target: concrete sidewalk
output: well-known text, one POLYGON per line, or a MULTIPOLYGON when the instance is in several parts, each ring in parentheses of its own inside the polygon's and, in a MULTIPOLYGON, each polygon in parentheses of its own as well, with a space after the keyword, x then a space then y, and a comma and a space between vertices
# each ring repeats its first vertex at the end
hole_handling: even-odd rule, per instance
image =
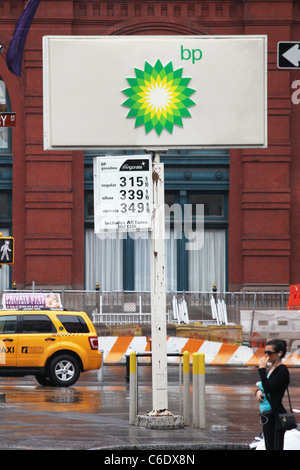
MULTIPOLYGON (((261 431, 258 406, 254 394, 258 374, 256 368, 234 367, 206 367, 206 429, 202 430, 189 426, 179 429, 149 429, 129 424, 129 386, 125 379, 125 366, 105 366, 103 370, 103 376, 100 382, 97 371, 85 373, 75 385, 69 388, 45 387, 39 386, 33 377, 0 379, 0 394, 5 394, 6 403, 0 403, 0 450, 100 450, 111 453, 141 450, 184 452, 215 449, 224 450, 247 450, 251 442, 261 431)), ((151 366, 140 366, 138 370, 138 414, 147 414, 152 408, 151 366)), ((183 414, 178 377, 178 366, 170 366, 168 370, 169 383, 168 388, 169 410, 175 414, 183 414)), ((300 369, 290 369, 291 379, 290 391, 293 407, 300 409, 300 369)))
MULTIPOLYGON (((5 393, 7 402, 0 404, 1 425, 0 430, 0 448, 8 450, 26 449, 31 450, 124 450, 171 450, 184 451, 210 449, 249 449, 249 444, 261 431, 258 408, 254 394, 257 370, 241 368, 206 368, 206 429, 202 430, 189 426, 182 429, 149 429, 129 424, 129 386, 125 379, 125 366, 104 366, 102 382, 97 381, 97 373, 91 372, 84 374, 78 383, 67 389, 38 386, 34 378, 14 379, 0 378, 0 393, 5 393)), ((151 367, 141 366, 139 370, 138 405, 138 414, 148 413, 152 406, 151 367)), ((168 393, 170 411, 175 414, 182 414, 180 393, 177 376, 179 369, 175 366, 171 366, 168 393)), ((293 401, 293 406, 300 408, 299 399, 293 401)))

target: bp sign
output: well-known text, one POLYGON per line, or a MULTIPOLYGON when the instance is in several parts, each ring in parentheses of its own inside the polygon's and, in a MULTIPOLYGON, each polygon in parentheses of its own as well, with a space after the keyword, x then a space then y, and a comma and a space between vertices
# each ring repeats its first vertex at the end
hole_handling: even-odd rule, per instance
POLYGON ((44 82, 44 149, 77 149, 86 148, 95 149, 118 148, 152 149, 218 147, 267 147, 266 36, 147 36, 97 37, 47 36, 43 38, 44 82))
POLYGON ((188 109, 196 103, 189 98, 196 91, 187 86, 191 79, 182 77, 183 69, 175 70, 171 61, 164 67, 159 58, 153 67, 146 61, 143 70, 135 69, 135 78, 126 78, 130 87, 122 91, 129 98, 122 104, 130 109, 127 117, 135 118, 135 127, 144 126, 146 135, 154 128, 158 137, 165 128, 172 135, 175 126, 183 127, 183 118, 192 116, 188 109))

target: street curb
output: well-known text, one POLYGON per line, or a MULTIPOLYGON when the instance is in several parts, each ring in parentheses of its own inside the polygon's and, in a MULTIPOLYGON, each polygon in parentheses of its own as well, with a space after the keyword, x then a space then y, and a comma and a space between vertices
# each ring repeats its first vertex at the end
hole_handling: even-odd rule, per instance
POLYGON ((210 443, 186 444, 163 444, 165 445, 157 444, 148 445, 144 444, 139 445, 117 446, 111 446, 91 448, 87 450, 98 451, 112 451, 135 450, 141 451, 144 450, 173 450, 180 451, 203 450, 251 450, 248 444, 236 443, 229 443, 223 442, 221 443, 210 443))

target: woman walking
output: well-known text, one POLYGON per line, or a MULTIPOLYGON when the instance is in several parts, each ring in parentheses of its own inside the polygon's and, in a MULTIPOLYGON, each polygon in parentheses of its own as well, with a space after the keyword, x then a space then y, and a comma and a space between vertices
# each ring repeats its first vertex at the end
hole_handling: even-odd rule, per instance
POLYGON ((263 427, 263 432, 266 450, 283 450, 284 438, 284 432, 278 427, 278 414, 285 412, 282 402, 283 397, 290 381, 288 368, 281 362, 286 353, 286 342, 283 340, 272 340, 267 342, 265 356, 259 360, 258 370, 261 381, 257 384, 259 388, 256 391, 256 397, 260 405, 261 422, 263 427), (271 365, 267 372, 267 364, 271 365))

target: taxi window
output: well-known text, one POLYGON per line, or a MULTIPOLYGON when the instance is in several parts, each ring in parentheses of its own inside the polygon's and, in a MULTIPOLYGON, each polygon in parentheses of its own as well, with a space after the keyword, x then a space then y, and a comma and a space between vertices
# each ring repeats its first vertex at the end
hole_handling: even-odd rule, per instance
POLYGON ((63 325, 67 332, 72 333, 89 333, 89 329, 86 323, 82 317, 77 315, 57 315, 57 317, 63 325))
POLYGON ((17 315, 6 315, 0 317, 0 334, 3 333, 3 334, 8 333, 15 333, 16 331, 17 319, 17 315))
POLYGON ((21 332, 24 333, 51 333, 56 332, 56 329, 50 318, 46 315, 33 315, 27 314, 29 315, 23 315, 22 329, 21 332))

